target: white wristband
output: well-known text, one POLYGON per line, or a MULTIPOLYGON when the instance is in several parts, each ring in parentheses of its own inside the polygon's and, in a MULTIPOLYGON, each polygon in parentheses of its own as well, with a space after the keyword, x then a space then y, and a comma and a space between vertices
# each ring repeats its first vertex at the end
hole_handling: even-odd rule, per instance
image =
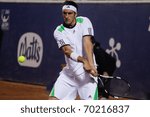
POLYGON ((70 58, 75 61, 78 61, 78 57, 79 55, 73 52, 70 54, 70 58))

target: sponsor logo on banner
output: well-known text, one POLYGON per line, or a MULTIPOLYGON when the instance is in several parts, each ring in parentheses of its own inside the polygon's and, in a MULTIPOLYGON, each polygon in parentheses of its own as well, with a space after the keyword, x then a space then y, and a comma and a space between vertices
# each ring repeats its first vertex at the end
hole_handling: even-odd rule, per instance
POLYGON ((1 12, 1 30, 9 30, 9 26, 10 14, 10 10, 8 9, 2 9, 1 12))
POLYGON ((110 45, 111 49, 106 49, 106 52, 111 55, 111 56, 116 58, 116 67, 119 68, 121 67, 121 62, 118 55, 117 51, 121 50, 121 43, 117 42, 118 43, 115 43, 115 39, 114 38, 110 38, 109 41, 109 47, 110 45))
POLYGON ((33 32, 28 32, 24 34, 23 34, 19 40, 18 47, 17 58, 22 55, 26 57, 26 58, 25 62, 22 63, 18 62, 21 66, 32 67, 36 68, 39 67, 39 66, 41 63, 43 55, 43 45, 41 37, 37 34, 33 32))

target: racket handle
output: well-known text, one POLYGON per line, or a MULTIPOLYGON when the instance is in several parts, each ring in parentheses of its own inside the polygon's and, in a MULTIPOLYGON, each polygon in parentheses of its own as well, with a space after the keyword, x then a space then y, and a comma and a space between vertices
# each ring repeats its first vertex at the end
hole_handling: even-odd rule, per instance
POLYGON ((98 84, 98 77, 94 76, 91 74, 89 74, 91 78, 93 78, 98 84))

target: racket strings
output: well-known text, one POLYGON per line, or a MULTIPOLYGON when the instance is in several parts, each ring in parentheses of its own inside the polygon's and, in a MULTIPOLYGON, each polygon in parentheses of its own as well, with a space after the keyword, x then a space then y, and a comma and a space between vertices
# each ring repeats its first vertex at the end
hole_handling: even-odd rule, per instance
POLYGON ((105 92, 114 97, 114 96, 117 97, 115 96, 120 97, 126 97, 130 91, 130 84, 125 80, 120 78, 122 77, 116 77, 110 78, 106 77, 108 78, 100 78, 99 76, 99 82, 101 83, 105 90, 105 92), (105 79, 107 80, 102 80, 105 79))
POLYGON ((108 91, 109 89, 109 92, 111 95, 123 97, 127 95, 130 89, 130 88, 127 82, 121 79, 112 79, 109 84, 107 88, 107 85, 105 85, 105 87, 108 91))

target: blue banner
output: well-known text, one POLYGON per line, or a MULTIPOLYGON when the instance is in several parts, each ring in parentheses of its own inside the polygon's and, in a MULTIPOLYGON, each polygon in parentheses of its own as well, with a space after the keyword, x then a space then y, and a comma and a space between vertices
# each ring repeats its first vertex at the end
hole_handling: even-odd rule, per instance
MULTIPOLYGON (((53 32, 57 25, 61 24, 63 20, 61 13, 61 4, 51 3, 9 3, 0 3, 0 10, 1 15, 0 24, 0 75, 1 79, 39 84, 47 84, 47 82, 51 82, 52 85, 58 76, 61 69, 60 64, 64 63, 64 58, 62 52, 58 48, 55 40, 53 36, 53 32), (17 59, 19 55, 24 55, 27 57, 25 63, 18 63, 17 59)), ((126 4, 116 4, 108 3, 106 4, 79 4, 79 11, 78 15, 85 16, 89 17, 93 24, 95 31, 95 36, 96 40, 100 42, 102 47, 110 54, 117 59, 116 64, 117 70, 115 71, 115 75, 121 76, 130 82, 134 93, 137 92, 134 97, 139 97, 145 93, 150 93, 150 81, 149 77, 150 67, 150 58, 149 54, 150 48, 149 44, 150 42, 150 4, 126 4)))

